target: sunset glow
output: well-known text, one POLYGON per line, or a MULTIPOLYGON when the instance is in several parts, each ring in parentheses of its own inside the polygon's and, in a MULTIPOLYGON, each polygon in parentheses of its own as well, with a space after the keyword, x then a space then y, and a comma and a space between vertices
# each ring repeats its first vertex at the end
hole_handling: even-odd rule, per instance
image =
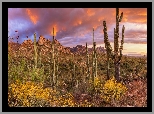
MULTIPOLYGON (((54 35, 57 40, 64 46, 69 47, 74 47, 77 45, 84 45, 85 47, 86 41, 89 46, 92 46, 93 28, 94 26, 94 40, 96 41, 97 47, 101 46, 104 47, 104 42, 103 23, 104 19, 106 21, 108 36, 113 48, 114 36, 114 29, 116 26, 116 18, 115 16, 116 12, 116 8, 10 8, 8 11, 8 26, 9 36, 12 37, 20 36, 19 43, 21 43, 28 38, 26 36, 33 40, 33 35, 35 31, 37 34, 37 39, 41 35, 48 39, 52 40, 53 32, 54 27, 54 35), (13 31, 18 30, 18 34, 13 31)), ((119 37, 120 35, 119 43, 122 35, 122 26, 125 25, 124 42, 124 48, 123 53, 128 54, 135 53, 143 55, 147 53, 147 8, 119 8, 119 14, 123 13, 123 17, 122 22, 119 23, 119 37)))
POLYGON ((28 15, 33 23, 34 24, 36 24, 38 19, 37 15, 33 14, 30 9, 26 9, 28 15))

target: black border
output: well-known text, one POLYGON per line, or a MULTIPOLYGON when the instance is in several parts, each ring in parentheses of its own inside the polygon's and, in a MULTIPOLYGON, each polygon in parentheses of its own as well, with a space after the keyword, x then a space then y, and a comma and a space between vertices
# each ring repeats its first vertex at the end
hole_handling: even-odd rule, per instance
POLYGON ((2 74, 2 112, 152 112, 152 57, 152 29, 152 2, 2 2, 2 39, 2 59, 2 67, 3 65, 2 74), (147 92, 147 107, 98 107, 93 107, 89 108, 83 107, 63 107, 65 108, 59 107, 51 108, 43 107, 32 107, 28 108, 24 107, 18 108, 20 107, 9 107, 7 101, 8 103, 8 96, 7 98, 8 90, 8 78, 6 74, 7 74, 8 70, 8 60, 3 61, 5 60, 3 59, 7 59, 8 55, 8 38, 7 40, 8 34, 8 8, 28 8, 26 7, 31 8, 78 8, 117 8, 115 7, 122 8, 147 8, 147 72, 147 79, 148 77, 147 84, 148 87, 147 92))

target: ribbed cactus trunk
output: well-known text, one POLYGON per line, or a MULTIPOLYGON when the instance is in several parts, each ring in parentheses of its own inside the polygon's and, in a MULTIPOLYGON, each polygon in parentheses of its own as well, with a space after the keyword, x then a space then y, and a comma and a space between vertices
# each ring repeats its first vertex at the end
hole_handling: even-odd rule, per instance
POLYGON ((94 27, 93 29, 93 48, 92 61, 92 78, 93 88, 95 89, 94 85, 94 81, 97 76, 97 61, 96 48, 96 42, 94 42, 94 27))
POLYGON ((42 53, 41 52, 42 46, 40 44, 39 48, 38 52, 39 50, 39 64, 40 68, 42 64, 41 61, 42 63, 42 57, 41 59, 42 53))
MULTIPOLYGON (((116 30, 114 27, 114 52, 113 54, 112 48, 108 39, 107 29, 106 25, 106 21, 103 21, 104 31, 104 40, 105 46, 107 53, 107 61, 109 65, 109 58, 113 59, 114 60, 115 70, 115 77, 117 81, 119 81, 120 71, 120 63, 122 55, 123 46, 124 40, 124 32, 125 28, 123 24, 122 32, 122 36, 121 45, 119 48, 119 40, 118 42, 119 36, 119 21, 120 23, 123 17, 123 13, 122 11, 121 15, 119 19, 119 8, 116 8, 116 30)), ((109 67, 107 71, 108 72, 107 75, 109 75, 109 67)), ((109 76, 108 77, 109 79, 109 76)))
POLYGON ((94 54, 94 27, 93 30, 93 46, 92 59, 92 82, 94 86, 94 82, 95 72, 95 67, 94 54))
POLYGON ((56 70, 57 74, 56 75, 56 85, 57 87, 59 82, 58 79, 58 74, 59 66, 58 68, 59 63, 59 59, 57 57, 57 61, 56 70))
POLYGON ((90 71, 89 60, 89 56, 87 44, 86 42, 86 50, 87 60, 86 65, 87 63, 87 76, 89 80, 90 78, 90 71))
POLYGON ((107 58, 107 79, 109 79, 110 78, 109 73, 109 66, 110 68, 109 63, 109 59, 112 55, 113 53, 112 52, 112 48, 108 39, 107 29, 106 25, 106 21, 103 21, 104 31, 103 29, 104 33, 104 41, 106 50, 107 58))
POLYGON ((120 63, 122 55, 123 40, 124 36, 123 38, 124 34, 124 25, 122 31, 123 32, 122 35, 121 46, 119 49, 119 40, 118 42, 119 36, 119 22, 121 22, 123 17, 123 13, 122 12, 120 18, 119 15, 119 8, 116 8, 116 30, 114 27, 114 53, 115 57, 114 61, 115 67, 115 77, 117 81, 119 81, 120 71, 120 63), (120 56, 119 54, 120 52, 120 56))
POLYGON ((34 33, 34 56, 35 64, 35 68, 37 68, 37 52, 36 39, 36 33, 34 33))
POLYGON ((96 42, 94 42, 94 77, 97 77, 97 61, 96 48, 96 42))
POLYGON ((109 61, 109 57, 107 53, 107 80, 109 80, 110 76, 110 68, 109 61))
POLYGON ((55 44, 54 40, 55 42, 54 35, 54 27, 53 29, 53 38, 52 47, 53 51, 52 49, 52 54, 53 66, 53 83, 54 87, 56 84, 56 80, 55 69, 56 71, 55 66, 55 62, 54 49, 54 42, 55 44))

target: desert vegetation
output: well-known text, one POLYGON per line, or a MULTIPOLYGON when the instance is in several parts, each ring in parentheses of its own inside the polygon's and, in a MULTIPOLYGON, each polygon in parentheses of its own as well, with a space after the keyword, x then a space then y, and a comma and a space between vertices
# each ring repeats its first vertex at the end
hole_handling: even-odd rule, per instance
POLYGON ((122 20, 123 12, 119 18, 119 8, 116 8, 116 28, 114 28, 114 51, 113 51, 108 38, 107 29, 107 25, 106 21, 103 21, 104 30, 104 34, 105 52, 99 53, 96 49, 96 43, 94 40, 94 28, 93 31, 93 45, 92 52, 88 49, 87 42, 82 54, 72 52, 68 49, 64 47, 55 39, 53 27, 53 37, 52 41, 51 41, 40 36, 38 41, 36 41, 37 34, 34 32, 34 43, 30 40, 25 41, 21 44, 13 42, 8 42, 8 105, 11 107, 147 107, 147 83, 146 78, 147 76, 146 57, 134 57, 124 56, 122 53, 124 41, 124 34, 125 28, 123 25, 122 31, 122 35, 121 44, 119 47, 119 24, 122 20))

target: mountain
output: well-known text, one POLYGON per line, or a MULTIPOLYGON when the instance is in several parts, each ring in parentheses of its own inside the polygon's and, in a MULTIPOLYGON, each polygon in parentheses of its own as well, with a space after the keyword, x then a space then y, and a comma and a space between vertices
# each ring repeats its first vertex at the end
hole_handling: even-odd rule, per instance
MULTIPOLYGON (((81 45, 77 45, 77 46, 72 48, 68 47, 72 53, 83 55, 86 54, 86 47, 81 45)), ((105 53, 105 51, 104 47, 97 47, 96 50, 97 53, 105 53)), ((93 48, 88 48, 88 53, 91 54, 92 54, 93 48)))
MULTIPOLYGON (((19 50, 18 52, 19 54, 24 56, 28 58, 33 58, 34 52, 34 42, 31 39, 25 40, 22 44, 11 42, 8 43, 10 48, 9 49, 9 53, 11 48, 11 52, 15 54, 16 53, 17 55, 17 50, 19 50)), ((86 54, 86 47, 81 45, 77 45, 77 46, 72 48, 68 47, 66 47, 62 46, 58 40, 56 39, 54 39, 54 48, 55 54, 73 54, 71 53, 82 55, 86 54)), ((40 54, 42 55, 49 56, 47 55, 51 56, 52 50, 52 41, 49 41, 51 40, 45 38, 41 35, 39 38, 39 39, 36 44, 37 46, 39 56, 40 54)), ((104 47, 97 47, 96 49, 97 53, 104 53, 105 51, 104 47)), ((89 55, 90 54, 91 54, 93 49, 92 48, 88 48, 89 55)))

